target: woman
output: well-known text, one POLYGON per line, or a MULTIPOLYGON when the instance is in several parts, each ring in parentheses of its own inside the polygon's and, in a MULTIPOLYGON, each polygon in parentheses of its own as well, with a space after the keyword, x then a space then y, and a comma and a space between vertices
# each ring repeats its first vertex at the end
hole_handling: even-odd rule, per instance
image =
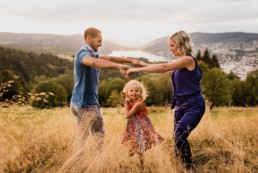
POLYGON ((127 75, 140 72, 161 73, 165 72, 172 71, 172 82, 173 86, 174 94, 172 109, 175 109, 174 118, 174 133, 173 137, 175 142, 175 155, 180 158, 183 164, 187 169, 191 169, 192 165, 192 156, 189 144, 187 138, 191 132, 199 123, 204 114, 205 110, 205 104, 204 99, 201 93, 201 89, 200 82, 202 75, 201 70, 195 58, 192 54, 193 52, 193 44, 189 35, 189 34, 184 31, 180 31, 175 33, 169 38, 168 43, 169 41, 170 50, 178 59, 174 61, 169 63, 155 64, 154 65, 148 64, 141 64, 145 67, 137 68, 132 68, 127 71, 127 75))

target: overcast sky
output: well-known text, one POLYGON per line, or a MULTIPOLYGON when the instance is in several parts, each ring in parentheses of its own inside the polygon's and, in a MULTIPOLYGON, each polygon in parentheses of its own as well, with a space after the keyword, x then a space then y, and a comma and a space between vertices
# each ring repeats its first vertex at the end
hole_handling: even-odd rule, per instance
POLYGON ((125 0, 33 0, 0 0, 0 32, 37 33, 46 33, 66 35, 75 34, 83 34, 85 28, 92 26, 96 27, 102 30, 103 38, 126 46, 138 46, 149 42, 157 38, 170 35, 174 32, 183 29, 190 33, 195 32, 206 32, 210 33, 227 32, 247 32, 258 33, 258 0, 125 0))

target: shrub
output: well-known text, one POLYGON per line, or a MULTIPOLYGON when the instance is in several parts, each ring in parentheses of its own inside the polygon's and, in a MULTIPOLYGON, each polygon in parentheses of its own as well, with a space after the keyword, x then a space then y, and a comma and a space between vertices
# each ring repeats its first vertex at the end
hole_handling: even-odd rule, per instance
POLYGON ((67 99, 67 94, 63 86, 52 81, 44 81, 35 86, 35 87, 33 90, 34 97, 32 102, 32 106, 34 107, 43 108, 49 108, 53 107, 62 106, 66 105, 67 99))

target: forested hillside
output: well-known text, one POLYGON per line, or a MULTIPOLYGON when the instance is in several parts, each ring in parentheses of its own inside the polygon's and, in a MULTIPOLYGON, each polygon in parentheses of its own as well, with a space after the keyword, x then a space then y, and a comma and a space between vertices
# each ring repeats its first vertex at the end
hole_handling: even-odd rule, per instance
POLYGON ((18 75, 20 79, 23 83, 26 83, 31 81, 35 79, 35 77, 39 76, 43 76, 51 78, 59 76, 59 75, 64 73, 66 69, 72 70, 73 66, 73 63, 69 61, 62 59, 58 58, 58 57, 51 54, 44 53, 38 54, 31 52, 25 52, 20 50, 16 50, 7 48, 0 47, 0 67, 1 71, 9 69, 10 70, 16 75, 18 75))
MULTIPOLYGON (((65 106, 69 103, 73 87, 73 62, 67 60, 61 59, 54 55, 49 53, 39 54, 13 49, 0 47, 0 102, 12 102, 24 104, 30 104, 33 106, 42 108, 47 107, 65 106)), ((242 81, 233 73, 227 74, 223 72, 215 55, 212 55, 207 48, 204 52, 199 51, 196 56, 203 73, 201 84, 205 99, 211 103, 211 107, 216 106, 225 106, 229 105, 240 106, 253 106, 258 105, 258 69, 248 74, 246 81, 242 81)), ((146 102, 147 105, 160 105, 169 104, 173 95, 171 81, 171 73, 154 74, 140 73, 131 76, 131 79, 135 79, 143 82, 149 92, 146 102)), ((116 70, 100 69, 99 91, 98 95, 101 106, 112 107, 122 105, 121 92, 125 83, 129 80, 125 78, 116 70)), ((146 59, 141 59, 145 61, 146 59)))

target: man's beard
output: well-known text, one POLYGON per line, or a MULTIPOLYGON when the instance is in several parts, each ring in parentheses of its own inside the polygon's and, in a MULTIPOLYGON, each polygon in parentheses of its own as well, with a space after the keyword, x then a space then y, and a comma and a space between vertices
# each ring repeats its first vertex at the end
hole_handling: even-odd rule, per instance
POLYGON ((90 45, 91 47, 94 51, 95 52, 99 51, 98 50, 98 47, 96 47, 92 45, 90 45))

